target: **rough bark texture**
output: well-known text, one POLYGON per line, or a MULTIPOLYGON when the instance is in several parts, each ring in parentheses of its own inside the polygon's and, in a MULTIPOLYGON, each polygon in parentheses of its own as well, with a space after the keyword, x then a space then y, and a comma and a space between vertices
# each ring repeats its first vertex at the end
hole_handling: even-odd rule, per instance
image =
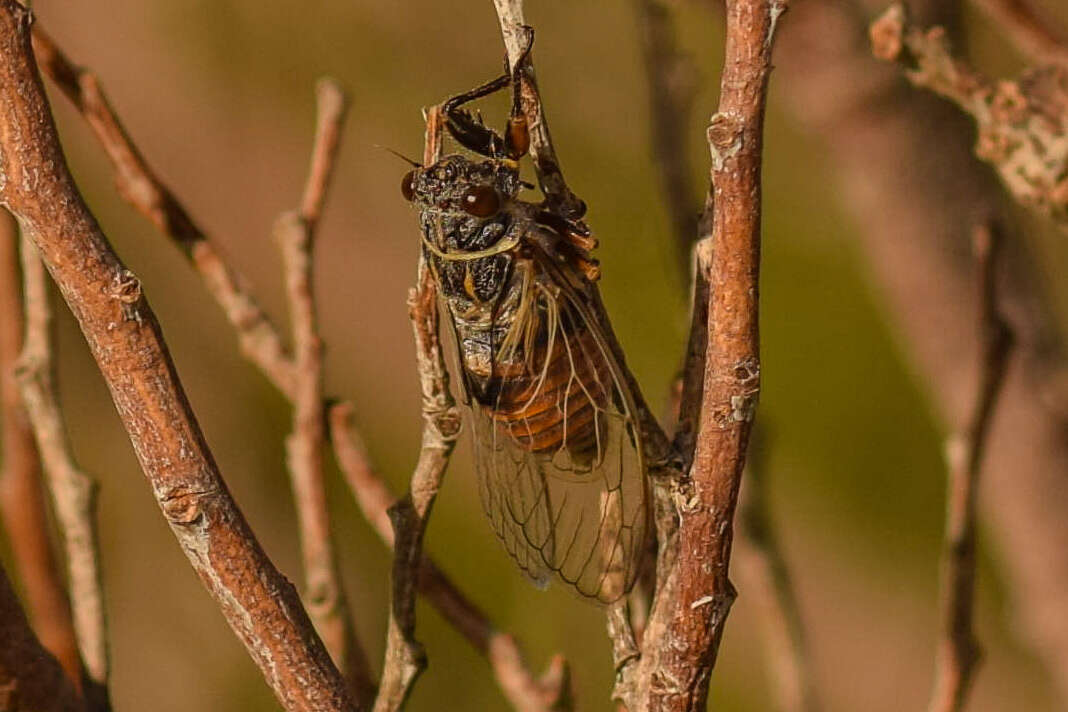
MULTIPOLYGON (((944 102, 908 88, 896 72, 871 58, 863 13, 848 5, 821 0, 799 3, 781 39, 778 56, 785 105, 802 124, 824 138, 843 206, 859 225, 857 233, 875 282, 901 333, 902 343, 925 382, 948 430, 959 431, 966 425, 975 379, 974 296, 967 240, 971 227, 997 209, 1002 194, 992 176, 971 155, 972 136, 966 121, 944 102)), ((1050 408, 1050 376, 1064 365, 1052 327, 1056 323, 1042 303, 1019 241, 1007 239, 1001 305, 1018 338, 1018 366, 1008 375, 992 429, 985 465, 984 498, 981 508, 1010 580, 1022 631, 1033 641, 1059 687, 1062 699, 1068 701, 1068 590, 1068 519, 1068 422, 1050 408)), ((910 3, 918 22, 957 26, 955 3, 910 3)))
POLYGON ((701 405, 693 463, 688 476, 673 484, 669 496, 660 495, 660 507, 669 509, 677 523, 677 541, 662 541, 661 572, 655 605, 643 638, 636 679, 637 691, 624 695, 632 709, 689 712, 703 709, 725 619, 735 595, 728 576, 734 510, 759 388, 759 358, 757 293, 760 247, 760 171, 764 108, 774 28, 786 4, 769 0, 735 0, 726 4, 727 39, 719 109, 707 129, 712 161, 712 185, 705 208, 712 216, 713 233, 698 245, 698 269, 707 288, 695 290, 698 299, 707 297, 707 340, 702 368, 699 348, 691 348, 684 391, 694 395, 700 378, 701 405))
POLYGON ((165 516, 193 566, 284 706, 291 710, 354 710, 341 678, 311 626, 293 586, 273 567, 229 494, 186 399, 160 331, 136 277, 120 263, 82 199, 67 169, 30 46, 30 12, 13 0, 0 0, 0 153, 0 200, 15 214, 27 235, 32 239, 77 320, 104 377, 142 467, 165 516))

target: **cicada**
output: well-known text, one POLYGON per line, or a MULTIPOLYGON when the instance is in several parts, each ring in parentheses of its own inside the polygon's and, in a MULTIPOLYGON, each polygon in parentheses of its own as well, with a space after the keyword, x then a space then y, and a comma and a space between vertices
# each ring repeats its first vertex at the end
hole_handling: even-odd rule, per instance
POLYGON ((636 578, 649 535, 648 486, 635 397, 620 354, 614 349, 610 326, 597 289, 598 265, 589 254, 596 242, 580 216, 565 215, 548 201, 530 202, 518 196, 527 185, 520 177, 520 161, 529 149, 529 134, 519 98, 519 61, 516 70, 443 103, 444 126, 455 141, 474 155, 454 153, 408 172, 402 180, 402 194, 418 209, 423 255, 438 292, 446 330, 451 331, 457 374, 473 440, 481 500, 497 535, 516 562, 536 583, 547 584, 554 575, 584 596, 608 603, 627 593, 636 578), (512 89, 512 109, 503 135, 485 126, 480 116, 463 108, 464 104, 508 87, 512 89))

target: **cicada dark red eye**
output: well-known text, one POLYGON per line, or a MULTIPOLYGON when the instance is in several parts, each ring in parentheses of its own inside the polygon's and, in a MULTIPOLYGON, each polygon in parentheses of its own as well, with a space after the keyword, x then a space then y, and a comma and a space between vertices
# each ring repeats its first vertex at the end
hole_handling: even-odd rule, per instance
POLYGON ((500 199, 496 190, 490 186, 477 186, 468 190, 464 195, 461 202, 464 211, 476 217, 488 217, 497 213, 500 208, 500 199))
POLYGON ((404 175, 401 184, 401 191, 404 198, 409 202, 413 200, 414 196, 414 189, 415 171, 413 170, 404 175))

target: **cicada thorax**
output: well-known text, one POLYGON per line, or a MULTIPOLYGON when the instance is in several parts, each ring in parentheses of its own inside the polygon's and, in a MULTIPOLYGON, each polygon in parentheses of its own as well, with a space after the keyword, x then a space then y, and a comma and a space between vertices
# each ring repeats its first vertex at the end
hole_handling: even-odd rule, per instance
POLYGON ((561 469, 586 472, 597 464, 603 424, 598 415, 610 405, 612 376, 592 332, 559 296, 559 287, 531 254, 531 243, 537 242, 535 231, 544 230, 517 208, 480 221, 426 213, 423 228, 429 237, 427 254, 454 324, 465 381, 470 396, 496 425, 500 436, 510 438, 520 449, 562 460, 561 469))

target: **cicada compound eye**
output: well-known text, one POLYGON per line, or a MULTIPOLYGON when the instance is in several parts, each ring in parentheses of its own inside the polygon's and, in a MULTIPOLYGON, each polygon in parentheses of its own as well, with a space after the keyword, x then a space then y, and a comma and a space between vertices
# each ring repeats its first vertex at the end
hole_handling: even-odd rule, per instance
POLYGON ((462 196, 461 204, 464 211, 471 215, 478 217, 488 217, 497 213, 500 209, 500 198, 497 192, 492 186, 483 185, 471 188, 462 196))
POLYGON ((415 189, 414 188, 414 183, 417 171, 413 170, 405 174, 401 183, 401 192, 405 200, 411 202, 414 198, 415 189))

